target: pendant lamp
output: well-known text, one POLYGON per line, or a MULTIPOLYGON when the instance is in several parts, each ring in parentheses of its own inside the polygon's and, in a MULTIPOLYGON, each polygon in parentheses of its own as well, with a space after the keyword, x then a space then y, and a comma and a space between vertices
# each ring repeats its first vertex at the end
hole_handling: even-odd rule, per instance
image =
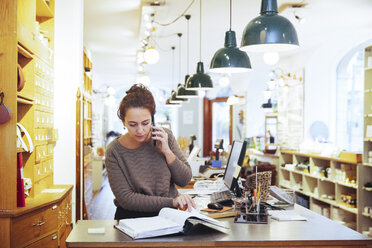
POLYGON ((201 37, 202 31, 201 26, 202 20, 201 22, 202 16, 202 0, 200 0, 200 52, 199 57, 200 55, 200 60, 197 64, 197 69, 195 74, 194 74, 190 77, 189 78, 186 83, 186 89, 189 90, 205 90, 212 89, 213 87, 213 83, 209 75, 205 74, 204 71, 204 67, 203 62, 201 62, 201 37))
POLYGON ((249 52, 277 52, 293 50, 299 47, 299 44, 296 31, 294 27, 290 21, 284 17, 279 15, 278 14, 277 0, 262 0, 260 16, 255 18, 248 23, 243 32, 240 49, 249 52))
POLYGON ((224 48, 219 49, 214 55, 211 61, 210 68, 210 72, 221 73, 232 73, 247 72, 251 70, 251 65, 250 60, 246 52, 240 50, 237 46, 236 40, 236 36, 235 32, 231 30, 232 24, 232 0, 230 0, 230 29, 225 34, 225 41, 224 48))
MULTIPOLYGON (((172 89, 171 95, 166 101, 165 105, 168 106, 173 105, 171 106, 179 105, 180 102, 175 99, 172 101, 172 96, 174 92, 172 89)), ((172 85, 173 87, 174 75, 174 54, 175 46, 173 46, 171 47, 172 51, 172 85)))
POLYGON ((177 93, 177 97, 180 98, 197 98, 198 96, 198 92, 193 90, 187 90, 185 87, 187 81, 190 76, 189 75, 189 21, 191 17, 191 15, 185 15, 185 17, 187 21, 187 75, 185 75, 185 83, 183 84, 179 84, 178 86, 177 93))

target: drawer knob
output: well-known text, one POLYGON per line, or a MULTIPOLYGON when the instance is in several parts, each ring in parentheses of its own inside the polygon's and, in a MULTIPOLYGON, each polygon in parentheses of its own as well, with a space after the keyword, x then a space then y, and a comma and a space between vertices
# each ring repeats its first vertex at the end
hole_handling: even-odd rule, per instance
POLYGON ((45 224, 46 223, 42 221, 38 221, 40 222, 36 224, 33 224, 33 226, 41 226, 45 224))

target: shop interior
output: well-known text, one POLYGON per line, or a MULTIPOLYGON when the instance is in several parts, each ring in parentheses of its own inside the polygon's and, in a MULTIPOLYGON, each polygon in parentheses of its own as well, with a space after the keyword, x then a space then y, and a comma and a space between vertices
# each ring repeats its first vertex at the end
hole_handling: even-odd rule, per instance
POLYGON ((110 142, 126 132, 117 114, 118 106, 126 91, 135 83, 142 83, 152 92, 156 101, 155 125, 171 129, 186 158, 189 156, 194 178, 212 178, 225 170, 233 141, 245 141, 246 149, 242 167, 260 167, 272 171, 273 185, 294 191, 296 203, 368 237, 372 237, 372 17, 372 2, 368 0, 293 0, 189 0, 185 1, 169 0, 4 0, 1 4, 0 77, 0 134, 1 160, 0 187, 8 190, 0 195, 0 231, 6 234, 0 237, 11 247, 34 245, 45 237, 52 236, 59 247, 65 247, 65 241, 78 220, 112 220, 116 209, 105 169, 105 149, 110 142), (249 44, 255 35, 248 32, 254 19, 268 14, 283 17, 283 23, 276 21, 278 32, 288 32, 280 37, 288 43, 278 41, 263 32, 256 32, 257 43, 249 44), (47 225, 45 233, 23 238, 11 230, 23 227, 28 220, 37 220, 36 227, 44 226, 44 217, 35 217, 48 210, 47 206, 56 206, 59 212, 46 214, 59 221, 47 225), (197 90, 188 88, 192 81, 201 75, 206 78, 205 88, 197 90), (244 58, 227 66, 222 64, 232 55, 244 58), (266 38, 272 41, 265 45, 266 38))

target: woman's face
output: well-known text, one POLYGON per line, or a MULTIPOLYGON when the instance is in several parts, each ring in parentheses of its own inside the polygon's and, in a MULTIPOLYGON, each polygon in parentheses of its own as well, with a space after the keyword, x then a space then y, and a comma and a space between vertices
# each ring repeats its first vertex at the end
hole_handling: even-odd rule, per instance
POLYGON ((147 141, 148 139, 151 135, 151 114, 149 110, 145 108, 130 108, 128 109, 127 109, 124 121, 124 126, 126 127, 131 138, 140 143, 147 141))

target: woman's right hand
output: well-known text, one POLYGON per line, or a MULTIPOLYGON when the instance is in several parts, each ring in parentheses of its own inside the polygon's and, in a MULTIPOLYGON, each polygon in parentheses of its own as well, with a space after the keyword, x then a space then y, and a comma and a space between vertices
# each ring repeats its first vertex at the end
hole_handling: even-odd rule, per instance
POLYGON ((196 208, 196 205, 193 199, 187 194, 182 194, 184 195, 180 195, 173 199, 173 207, 183 210, 189 209, 187 210, 190 211, 193 209, 191 208, 196 208))

